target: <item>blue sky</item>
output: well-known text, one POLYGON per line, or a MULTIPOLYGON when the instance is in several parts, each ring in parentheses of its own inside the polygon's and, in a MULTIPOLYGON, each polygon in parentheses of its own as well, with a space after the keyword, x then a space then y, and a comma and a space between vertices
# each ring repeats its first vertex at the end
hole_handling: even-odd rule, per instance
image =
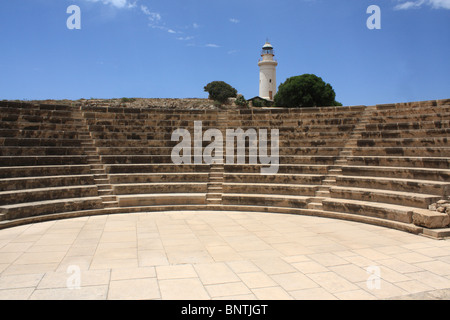
POLYGON ((0 0, 0 99, 61 99, 134 97, 151 98, 207 98, 203 88, 209 82, 219 80, 229 83, 248 99, 258 95, 259 81, 258 61, 261 48, 267 37, 273 45, 278 62, 277 73, 278 86, 289 77, 309 73, 316 74, 332 85, 337 95, 336 99, 346 105, 374 104, 450 98, 450 0, 280 0, 276 1, 260 0, 0 0), (371 15, 365 12, 370 5, 378 5, 381 10, 381 30, 369 30, 365 22, 371 15), (81 30, 68 30, 66 23, 70 15, 66 12, 69 5, 78 5, 81 11, 81 30))

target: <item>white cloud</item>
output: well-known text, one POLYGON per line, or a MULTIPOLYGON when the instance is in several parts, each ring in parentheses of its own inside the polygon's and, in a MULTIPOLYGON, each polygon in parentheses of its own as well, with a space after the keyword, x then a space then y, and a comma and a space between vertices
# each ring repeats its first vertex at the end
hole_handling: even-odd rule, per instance
POLYGON ((151 22, 155 21, 159 21, 161 20, 161 16, 159 13, 150 11, 147 6, 143 5, 141 5, 140 8, 142 12, 146 15, 151 22))
POLYGON ((172 29, 170 29, 166 30, 170 33, 174 34, 177 33, 177 32, 172 29))
POLYGON ((219 48, 220 46, 216 44, 206 44, 205 47, 215 48, 219 48))
POLYGON ((184 41, 192 40, 194 37, 192 36, 188 36, 186 37, 178 37, 177 40, 184 41))
POLYGON ((439 8, 450 9, 450 0, 430 0, 432 7, 437 9, 439 8))
POLYGON ((239 20, 234 18, 230 18, 229 21, 236 24, 240 22, 239 20))
POLYGON ((396 10, 405 10, 414 8, 418 8, 424 4, 422 3, 426 2, 423 0, 420 0, 416 1, 408 1, 398 4, 393 8, 396 10))
POLYGON ((132 2, 128 0, 87 0, 85 1, 96 2, 102 2, 102 3, 107 5, 111 5, 117 8, 132 8, 136 6, 136 2, 132 2))
POLYGON ((193 27, 194 29, 198 29, 200 27, 197 23, 193 23, 193 27))
POLYGON ((396 1, 401 2, 394 7, 395 10, 401 10, 416 9, 420 8, 424 5, 426 5, 430 6, 435 9, 450 9, 450 0, 420 0, 410 1, 398 0, 396 1))

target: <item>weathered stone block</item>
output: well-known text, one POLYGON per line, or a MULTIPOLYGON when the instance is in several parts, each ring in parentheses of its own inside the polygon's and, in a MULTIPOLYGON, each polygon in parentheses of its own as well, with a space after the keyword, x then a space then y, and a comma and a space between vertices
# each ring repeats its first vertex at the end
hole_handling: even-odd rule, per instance
POLYGON ((412 218, 415 225, 424 227, 432 229, 439 228, 444 228, 450 225, 450 218, 448 214, 424 209, 414 209, 413 212, 412 218))

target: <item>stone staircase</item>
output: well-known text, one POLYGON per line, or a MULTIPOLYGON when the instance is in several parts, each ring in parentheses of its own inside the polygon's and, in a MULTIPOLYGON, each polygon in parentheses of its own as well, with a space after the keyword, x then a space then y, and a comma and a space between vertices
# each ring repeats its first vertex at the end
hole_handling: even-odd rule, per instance
MULTIPOLYGON (((206 200, 207 205, 222 205, 223 194, 224 172, 224 162, 222 156, 222 159, 210 165, 210 172, 209 172, 207 189, 206 200)), ((222 133, 226 133, 225 132, 227 125, 227 113, 224 111, 217 113, 217 127, 222 129, 222 133)))
POLYGON ((73 115, 75 119, 79 119, 82 124, 82 128, 79 132, 79 137, 82 141, 81 145, 87 157, 87 162, 90 166, 90 170, 94 178, 94 181, 97 186, 99 195, 105 208, 113 208, 118 207, 119 204, 117 198, 114 194, 113 186, 110 182, 104 166, 98 153, 95 143, 90 134, 90 130, 80 106, 78 113, 74 110, 73 115))
POLYGON ((349 137, 344 146, 340 151, 334 165, 329 168, 328 173, 316 192, 315 197, 308 205, 308 209, 323 210, 322 201, 325 199, 331 197, 330 190, 331 186, 336 186, 336 177, 342 175, 342 167, 347 165, 347 157, 352 155, 353 149, 357 147, 357 141, 362 138, 361 135, 366 129, 366 124, 370 123, 370 118, 373 112, 376 111, 376 106, 366 106, 360 118, 349 137))

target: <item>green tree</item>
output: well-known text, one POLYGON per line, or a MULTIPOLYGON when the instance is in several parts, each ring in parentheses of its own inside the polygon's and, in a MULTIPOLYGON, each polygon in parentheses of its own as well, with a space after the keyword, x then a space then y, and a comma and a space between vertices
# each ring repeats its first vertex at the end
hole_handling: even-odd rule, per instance
POLYGON ((238 95, 238 96, 235 101, 235 104, 238 106, 244 107, 248 107, 248 102, 244 97, 243 95, 238 95))
POLYGON ((276 106, 281 107, 295 108, 308 107, 333 106, 343 106, 335 100, 335 92, 330 84, 326 83, 319 77, 313 74, 305 74, 289 78, 280 85, 277 93, 274 98, 274 102, 276 106))
POLYGON ((228 100, 228 98, 233 98, 237 96, 237 90, 230 85, 222 81, 214 81, 204 86, 204 91, 209 93, 209 99, 211 99, 217 101, 221 103, 226 103, 228 100))

